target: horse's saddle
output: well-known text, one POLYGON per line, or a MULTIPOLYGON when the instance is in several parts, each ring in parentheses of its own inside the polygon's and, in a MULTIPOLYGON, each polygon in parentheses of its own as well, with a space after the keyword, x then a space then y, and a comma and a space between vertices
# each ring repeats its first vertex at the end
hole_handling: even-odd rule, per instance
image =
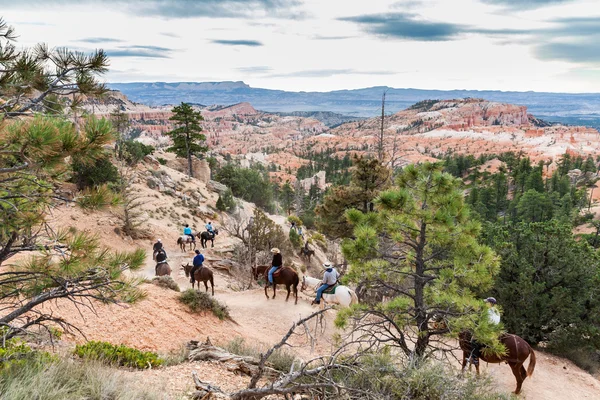
POLYGON ((327 294, 335 294, 336 289, 340 286, 339 283, 336 283, 328 288, 322 293, 327 294))
POLYGON ((287 267, 281 267, 276 270, 273 274, 273 277, 278 277, 283 270, 286 269, 290 269, 292 268, 285 266, 287 267))

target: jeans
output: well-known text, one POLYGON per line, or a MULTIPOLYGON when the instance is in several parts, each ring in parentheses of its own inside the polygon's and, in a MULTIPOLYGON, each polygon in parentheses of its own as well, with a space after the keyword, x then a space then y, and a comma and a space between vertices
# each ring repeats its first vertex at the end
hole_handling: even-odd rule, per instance
POLYGON ((268 273, 268 279, 271 284, 273 284, 273 273, 280 267, 274 266, 272 266, 268 273))
POLYGON ((193 234, 188 234, 187 236, 191 237, 193 243, 195 240, 195 238, 193 234))
POLYGON ((316 294, 317 294, 316 298, 316 302, 320 302, 322 296, 324 291, 328 289, 331 286, 327 284, 323 284, 317 289, 316 294))

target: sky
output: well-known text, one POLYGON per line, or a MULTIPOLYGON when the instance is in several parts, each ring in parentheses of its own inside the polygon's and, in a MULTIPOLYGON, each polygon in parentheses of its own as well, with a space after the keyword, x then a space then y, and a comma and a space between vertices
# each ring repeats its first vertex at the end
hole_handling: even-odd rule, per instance
POLYGON ((600 92, 600 0, 254 0, 0 0, 0 16, 17 30, 19 46, 29 47, 39 42, 86 52, 102 47, 110 57, 110 71, 104 78, 110 82, 178 82, 243 81, 253 87, 298 91, 324 91, 378 86, 448 90, 457 89, 574 92, 600 92))

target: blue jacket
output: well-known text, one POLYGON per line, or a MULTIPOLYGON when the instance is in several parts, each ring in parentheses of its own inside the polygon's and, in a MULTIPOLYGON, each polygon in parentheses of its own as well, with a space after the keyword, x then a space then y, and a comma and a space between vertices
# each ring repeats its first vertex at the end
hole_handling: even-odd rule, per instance
POLYGON ((212 233, 214 228, 213 228, 212 224, 206 224, 205 226, 206 230, 212 233))
POLYGON ((193 266, 200 266, 202 265, 204 261, 204 256, 201 254, 199 254, 195 256, 193 260, 193 266))
POLYGON ((184 235, 191 235, 192 233, 192 232, 191 228, 187 227, 185 227, 183 233, 184 231, 184 235))

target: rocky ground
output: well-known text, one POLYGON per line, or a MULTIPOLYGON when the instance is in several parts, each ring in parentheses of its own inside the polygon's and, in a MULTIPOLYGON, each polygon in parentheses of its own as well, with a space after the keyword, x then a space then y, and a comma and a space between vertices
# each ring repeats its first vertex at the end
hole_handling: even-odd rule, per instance
MULTIPOLYGON (((134 184, 136 191, 144 200, 143 206, 147 219, 144 228, 148 235, 147 239, 133 240, 120 235, 117 209, 98 212, 85 212, 67 205, 53 209, 48 222, 55 228, 71 227, 97 234, 102 244, 116 250, 132 250, 140 246, 148 251, 147 263, 136 275, 150 279, 155 273, 150 251, 152 244, 157 238, 161 238, 167 250, 174 280, 184 289, 190 286, 180 266, 192 260, 193 252, 180 250, 175 243, 184 222, 200 229, 208 218, 219 228, 220 233, 215 242, 215 247, 204 250, 208 266, 215 270, 215 298, 228 306, 233 321, 221 321, 210 313, 192 314, 177 300, 178 292, 147 284, 142 285, 148 296, 135 305, 95 305, 93 311, 60 301, 46 306, 78 327, 85 336, 67 334, 62 337, 63 348, 85 340, 102 340, 166 354, 181 352, 182 347, 191 340, 204 340, 208 337, 215 343, 226 343, 237 337, 265 346, 275 344, 296 320, 316 310, 310 304, 311 298, 302 294, 296 306, 292 300, 285 302, 285 292, 280 288, 275 300, 265 298, 263 289, 253 284, 250 290, 239 290, 249 282, 249 271, 236 270, 237 277, 232 275, 222 266, 232 265, 233 248, 238 241, 226 229, 229 217, 216 213, 214 207, 217 197, 213 184, 194 179, 190 180, 183 173, 149 161, 139 167, 134 184)), ((533 378, 526 380, 522 397, 530 400, 576 398, 589 399, 600 398, 600 382, 565 360, 538 351, 538 363, 533 378)), ((179 399, 192 390, 191 372, 195 370, 203 380, 217 385, 226 390, 234 390, 245 386, 249 379, 234 375, 221 365, 205 362, 184 362, 183 364, 151 370, 122 373, 133 375, 142 385, 154 385, 164 391, 166 399, 179 399)), ((299 357, 304 359, 328 352, 332 346, 332 335, 336 332, 333 323, 336 311, 329 311, 323 324, 308 327, 314 340, 305 335, 296 335, 290 340, 291 350, 299 357)), ((507 393, 514 390, 514 379, 507 365, 483 366, 484 373, 491 375, 499 390, 507 393)), ((327 256, 315 246, 317 254, 309 268, 310 273, 316 275, 318 265, 327 256)), ((250 215, 253 205, 242 203, 241 215, 250 215)), ((306 261, 285 254, 286 261, 301 265, 306 261)), ((272 217, 288 231, 289 226, 283 216, 272 217)), ((172 163, 171 155, 163 155, 172 163)))

